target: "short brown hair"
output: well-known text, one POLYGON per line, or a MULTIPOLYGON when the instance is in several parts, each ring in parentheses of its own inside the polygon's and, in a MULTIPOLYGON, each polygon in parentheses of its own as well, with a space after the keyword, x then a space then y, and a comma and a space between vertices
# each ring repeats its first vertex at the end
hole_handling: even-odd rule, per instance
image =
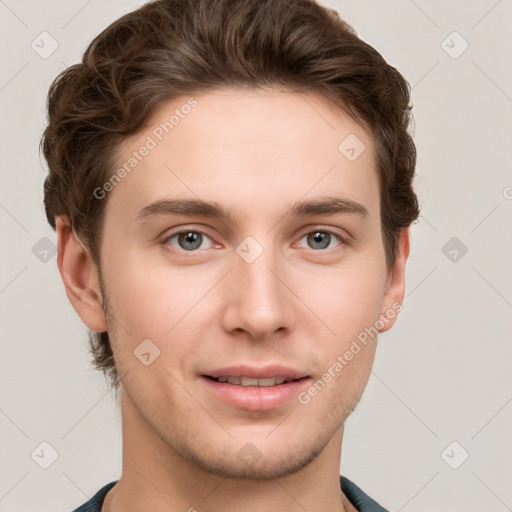
MULTIPOLYGON (((412 120, 409 83, 377 51, 358 37, 354 29, 340 18, 337 12, 310 0, 157 0, 148 3, 112 23, 91 42, 80 63, 65 69, 51 84, 48 95, 48 124, 40 142, 49 170, 44 186, 44 203, 49 224, 55 229, 57 215, 66 217, 100 269, 100 249, 106 201, 98 200, 92 192, 112 176, 116 149, 125 138, 140 131, 162 101, 220 87, 283 87, 296 92, 314 92, 334 106, 343 110, 370 132, 376 149, 380 191, 382 232, 388 270, 395 261, 395 249, 400 231, 410 225, 419 215, 418 201, 412 186, 416 161, 416 148, 407 128, 412 120)), ((118 389, 119 381, 108 334, 90 332, 90 347, 94 365, 110 376, 113 386, 118 389)))

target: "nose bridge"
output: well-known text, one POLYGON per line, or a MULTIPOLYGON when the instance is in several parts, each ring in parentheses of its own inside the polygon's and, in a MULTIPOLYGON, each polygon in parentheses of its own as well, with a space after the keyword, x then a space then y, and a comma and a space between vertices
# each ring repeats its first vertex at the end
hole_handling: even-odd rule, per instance
POLYGON ((283 273, 278 251, 274 250, 271 233, 267 236, 260 238, 261 242, 254 237, 249 236, 236 247, 236 251, 230 285, 233 290, 230 308, 230 328, 241 328, 256 336, 262 337, 282 327, 289 327, 290 317, 290 292, 281 280, 286 281, 283 276, 278 275, 283 273))

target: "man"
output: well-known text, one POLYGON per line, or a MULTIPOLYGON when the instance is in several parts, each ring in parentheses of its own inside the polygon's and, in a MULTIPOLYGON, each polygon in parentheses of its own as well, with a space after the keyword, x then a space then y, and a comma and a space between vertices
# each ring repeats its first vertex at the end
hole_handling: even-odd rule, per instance
POLYGON ((404 276, 409 249, 409 225, 420 213, 412 186, 417 152, 407 129, 410 118, 408 83, 335 14, 310 0, 156 0, 116 21, 91 42, 81 63, 66 69, 51 86, 48 103, 49 122, 41 144, 50 169, 45 185, 45 211, 58 236, 58 265, 70 302, 89 330, 95 366, 107 374, 120 398, 123 433, 123 467, 120 479, 105 486, 78 511, 325 511, 386 510, 339 472, 344 422, 356 406, 366 386, 374 358, 378 333, 393 327, 406 290, 404 276))

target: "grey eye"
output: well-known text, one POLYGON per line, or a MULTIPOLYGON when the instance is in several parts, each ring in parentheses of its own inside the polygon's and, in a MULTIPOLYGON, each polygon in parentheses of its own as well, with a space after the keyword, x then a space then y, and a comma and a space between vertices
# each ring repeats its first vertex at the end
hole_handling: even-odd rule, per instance
POLYGON ((309 233, 305 235, 309 247, 315 250, 319 250, 323 249, 328 248, 333 238, 341 240, 339 236, 335 234, 328 231, 318 230, 309 233))
POLYGON ((198 232, 189 231, 183 232, 178 234, 178 242, 181 248, 188 250, 192 250, 196 249, 201 246, 202 240, 202 234, 198 232))

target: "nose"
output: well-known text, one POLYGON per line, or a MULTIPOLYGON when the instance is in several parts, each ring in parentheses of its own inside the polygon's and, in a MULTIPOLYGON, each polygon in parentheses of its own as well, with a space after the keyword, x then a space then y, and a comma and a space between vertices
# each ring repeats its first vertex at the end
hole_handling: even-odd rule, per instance
POLYGON ((270 338, 275 332, 289 330, 296 322, 295 310, 298 300, 293 291, 293 278, 286 269, 285 262, 270 248, 265 248, 260 244, 256 245, 254 241, 248 245, 241 244, 233 258, 233 267, 224 280, 223 291, 225 299, 223 301, 223 325, 227 332, 238 332, 242 331, 249 334, 254 340, 262 340, 270 338), (253 260, 254 256, 260 254, 253 260))

